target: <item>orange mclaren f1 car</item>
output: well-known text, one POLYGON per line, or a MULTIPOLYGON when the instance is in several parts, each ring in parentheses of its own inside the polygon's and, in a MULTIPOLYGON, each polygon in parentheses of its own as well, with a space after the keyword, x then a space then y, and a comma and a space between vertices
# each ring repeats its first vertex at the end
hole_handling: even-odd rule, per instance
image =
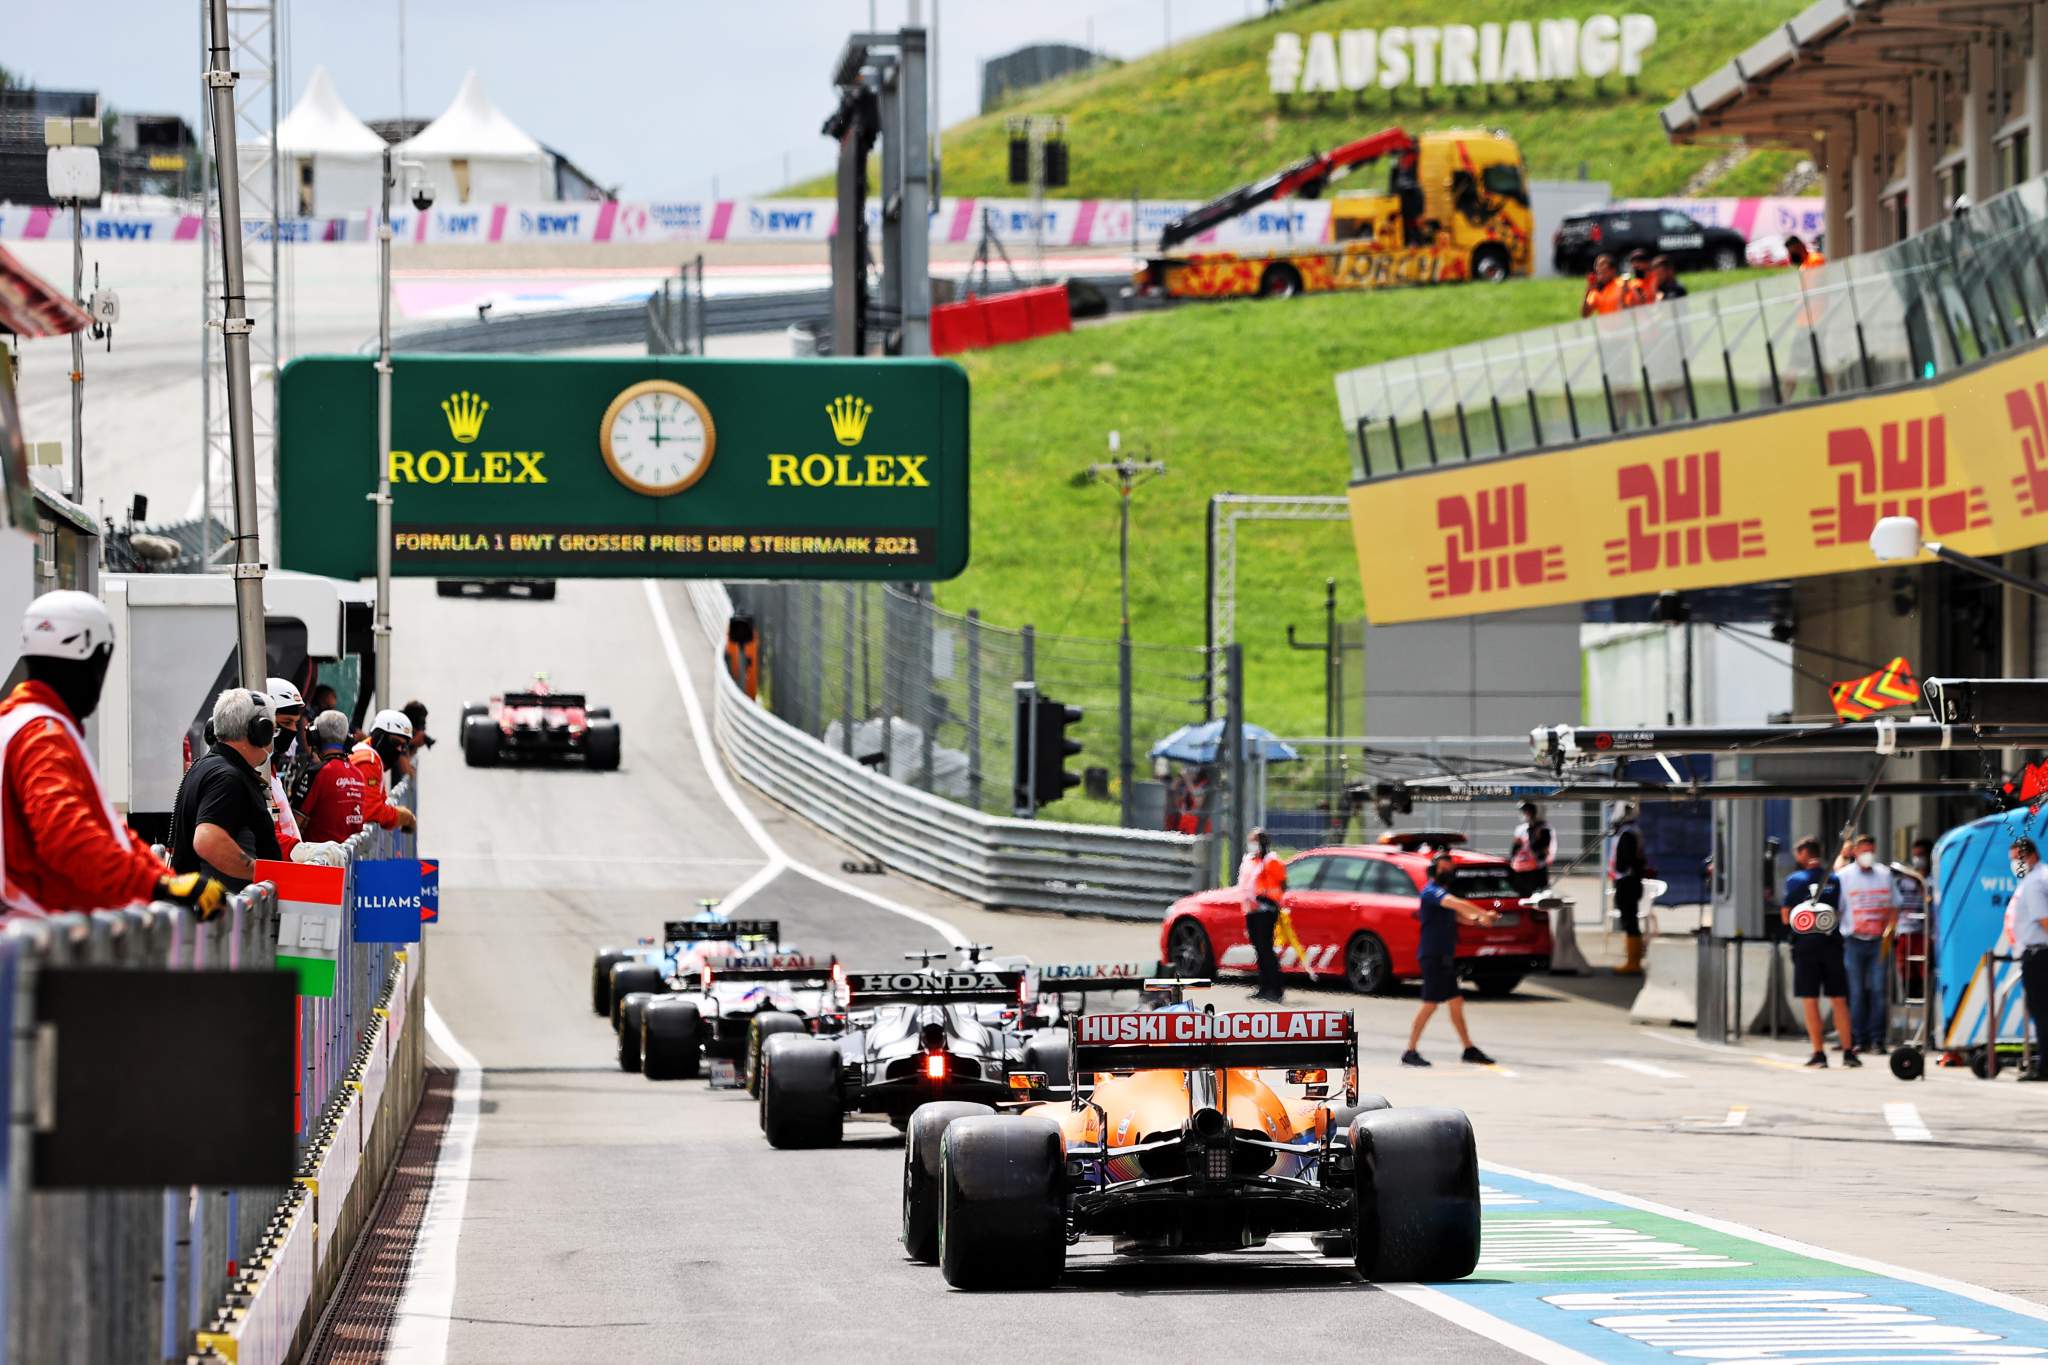
POLYGON ((1012 1072, 1010 1086, 1038 1088, 1023 1104, 927 1103, 908 1123, 903 1186, 903 1244, 912 1258, 939 1264, 948 1283, 961 1288, 1044 1288, 1063 1274, 1067 1246, 1085 1237, 1110 1238, 1117 1253, 1137 1257, 1258 1249, 1274 1234, 1309 1234, 1324 1256, 1348 1258, 1369 1280, 1457 1280, 1474 1270, 1480 1249, 1480 1198, 1474 1133, 1463 1111, 1437 1108, 1398 1109, 1357 1091, 1356 1037, 1349 1011, 1307 1010, 1217 1014, 1180 1002, 1180 988, 1207 982, 1159 982, 1172 1002, 1151 1012, 1082 1014, 1070 1026, 1070 1087, 1044 1087, 1043 1078, 1012 1072))

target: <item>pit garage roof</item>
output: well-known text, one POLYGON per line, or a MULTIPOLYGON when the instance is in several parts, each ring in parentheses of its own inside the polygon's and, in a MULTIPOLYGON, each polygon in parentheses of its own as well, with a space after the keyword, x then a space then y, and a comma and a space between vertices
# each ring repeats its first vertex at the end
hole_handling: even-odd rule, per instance
POLYGON ((1768 31, 1741 54, 1678 96, 1660 114, 1666 133, 1677 142, 1704 136, 1741 136, 1756 141, 1805 143, 1826 123, 1887 104, 1904 105, 1909 78, 1959 67, 1966 45, 2024 25, 2031 0, 1818 0, 1792 19, 1768 31))

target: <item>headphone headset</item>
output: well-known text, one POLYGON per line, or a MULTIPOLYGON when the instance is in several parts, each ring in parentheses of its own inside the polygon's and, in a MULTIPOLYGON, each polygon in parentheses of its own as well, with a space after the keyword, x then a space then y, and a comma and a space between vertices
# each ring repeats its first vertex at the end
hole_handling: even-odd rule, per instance
POLYGON ((267 748, 271 746, 276 734, 276 726, 273 718, 261 697, 252 690, 246 693, 256 710, 256 714, 249 724, 246 742, 256 747, 267 748))

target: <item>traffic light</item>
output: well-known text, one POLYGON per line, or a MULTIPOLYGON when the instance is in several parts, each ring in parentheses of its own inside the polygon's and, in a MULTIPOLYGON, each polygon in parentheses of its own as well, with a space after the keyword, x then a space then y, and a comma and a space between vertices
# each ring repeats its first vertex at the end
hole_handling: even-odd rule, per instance
POLYGON ((1043 166, 1043 186, 1049 189, 1066 187, 1069 182, 1068 146, 1062 137, 1056 136, 1043 142, 1042 146, 1043 166))
POLYGON ((1017 684, 1013 746, 1013 809, 1024 816, 1063 798, 1068 790, 1082 783, 1081 777, 1066 770, 1067 760, 1083 751, 1079 740, 1067 737, 1067 730, 1082 720, 1083 710, 1041 695, 1027 684, 1017 684))
POLYGON ((1030 181, 1030 141, 1027 132, 1012 128, 1008 141, 1008 182, 1013 185, 1028 185, 1030 181))

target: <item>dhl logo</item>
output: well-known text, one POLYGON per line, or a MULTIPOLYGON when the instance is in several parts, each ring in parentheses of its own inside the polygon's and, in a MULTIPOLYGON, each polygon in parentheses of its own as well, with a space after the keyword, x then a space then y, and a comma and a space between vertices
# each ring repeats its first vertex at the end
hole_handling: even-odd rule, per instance
POLYGON ((1518 483, 1437 500, 1437 527, 1445 533, 1445 559, 1427 568, 1429 594, 1434 600, 1562 581, 1567 577, 1563 544, 1531 546, 1527 506, 1528 486, 1518 483))
POLYGON ((1765 544, 1761 518, 1722 517, 1721 455, 1717 449, 1704 452, 1626 466, 1617 472, 1617 494, 1627 513, 1625 534, 1603 543, 1609 577, 1764 556, 1765 544))
POLYGON ((1908 516, 1918 519, 1929 540, 1991 525, 1985 490, 1978 486, 1951 486, 1943 415, 1880 423, 1875 443, 1869 430, 1857 426, 1828 432, 1827 465, 1840 469, 1834 502, 1810 511, 1816 546, 1823 547, 1864 543, 1881 517, 1908 516))
POLYGON ((2013 389, 2004 396, 2012 429, 2020 438, 2022 471, 2010 479, 2021 517, 2032 517, 2048 511, 2048 384, 2037 382, 2030 388, 2013 389))

